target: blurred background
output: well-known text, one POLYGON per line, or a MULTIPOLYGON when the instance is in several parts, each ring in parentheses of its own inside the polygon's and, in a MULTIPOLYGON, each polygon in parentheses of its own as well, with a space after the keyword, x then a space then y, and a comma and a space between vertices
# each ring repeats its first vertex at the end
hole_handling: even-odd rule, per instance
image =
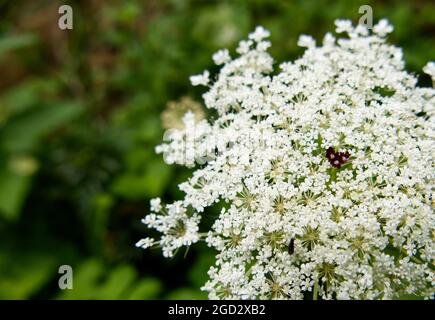
MULTIPOLYGON (((278 62, 296 58, 304 51, 295 45, 300 33, 312 34, 319 42, 326 31, 333 31, 335 18, 350 18, 356 23, 359 19, 358 8, 365 3, 372 6, 375 20, 386 16, 396 27, 389 41, 403 47, 408 70, 418 74, 422 85, 429 85, 429 78, 420 72, 426 62, 435 58, 435 2, 430 0, 398 1, 329 1, 311 0, 288 1, 254 0, 250 1, 122 0, 49 1, 45 0, 0 0, 0 299, 203 299, 207 296, 200 291, 215 253, 201 244, 194 246, 186 255, 182 251, 174 259, 163 259, 159 250, 139 250, 133 245, 148 232, 140 221, 148 212, 150 198, 160 196, 167 202, 182 198, 176 185, 189 175, 189 170, 165 165, 160 155, 154 155, 154 146, 160 143, 165 126, 172 125, 186 105, 201 114, 201 89, 190 87, 188 77, 205 69, 214 70, 211 55, 220 48, 228 48, 233 54, 238 42, 260 23, 271 31, 271 52, 278 62), (70 265, 74 272, 74 290, 59 290, 59 265, 70 265), (62 3, 73 7, 73 30, 59 30, 59 7, 62 3)), ((212 218, 216 211, 207 212, 212 218)))

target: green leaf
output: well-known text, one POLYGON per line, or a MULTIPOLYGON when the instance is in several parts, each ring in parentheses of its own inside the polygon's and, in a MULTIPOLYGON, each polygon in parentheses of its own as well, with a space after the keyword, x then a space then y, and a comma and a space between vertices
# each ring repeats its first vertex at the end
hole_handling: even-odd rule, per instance
POLYGON ((113 196, 109 193, 100 193, 94 196, 92 209, 94 214, 89 216, 89 226, 91 237, 88 241, 92 242, 95 249, 98 250, 104 245, 104 238, 106 234, 108 220, 110 215, 110 211, 113 206, 114 202, 113 196))
POLYGON ((148 278, 140 281, 139 282, 136 286, 136 287, 132 289, 130 293, 126 295, 126 298, 132 300, 140 300, 153 299, 157 298, 158 294, 161 292, 162 288, 161 282, 159 280, 152 278, 148 278))
POLYGON ((53 275, 57 275, 56 264, 55 259, 51 255, 30 252, 26 253, 21 252, 16 254, 12 252, 2 250, 0 253, 0 299, 25 299, 29 298, 45 284, 46 284, 53 275))
POLYGON ((197 290, 189 288, 180 288, 171 292, 167 297, 167 299, 172 300, 203 300, 207 299, 207 293, 203 292, 198 289, 197 290))
POLYGON ((156 298, 161 289, 161 283, 157 280, 149 278, 138 280, 136 271, 132 266, 125 264, 119 265, 113 268, 105 266, 101 260, 92 259, 86 261, 78 267, 77 271, 74 270, 73 279, 73 290, 63 290, 58 296, 59 299, 147 299, 156 298))
POLYGON ((4 168, 0 168, 0 215, 4 216, 8 220, 13 220, 17 218, 30 186, 31 176, 27 175, 21 175, 14 172, 10 169, 6 167, 2 167, 4 168))
POLYGON ((99 260, 95 259, 85 261, 83 264, 81 264, 76 270, 73 265, 73 290, 64 290, 59 294, 58 298, 63 299, 98 299, 98 281, 102 278, 104 270, 104 266, 99 260))
POLYGON ((380 87, 378 86, 373 89, 373 92, 380 94, 383 97, 390 97, 394 95, 395 91, 396 90, 386 87, 380 87))
POLYGON ((203 286, 208 279, 207 273, 209 269, 215 262, 215 255, 209 252, 208 253, 204 253, 200 255, 195 263, 190 270, 188 276, 190 281, 194 287, 199 288, 203 286))
POLYGON ((155 197, 161 194, 168 183, 171 176, 172 168, 165 164, 160 160, 154 160, 147 164, 145 172, 141 174, 130 172, 124 174, 117 179, 112 186, 112 190, 117 194, 126 198, 135 200, 147 197, 155 197))
POLYGON ((0 100, 0 105, 2 106, 0 109, 0 125, 5 117, 4 114, 13 115, 27 110, 33 107, 44 98, 54 94, 58 88, 56 87, 57 83, 51 79, 38 79, 30 79, 10 89, 1 95, 0 100))
POLYGON ((109 274, 108 278, 104 284, 99 287, 99 299, 121 299, 123 294, 133 283, 136 277, 136 271, 131 266, 127 265, 122 265, 117 267, 109 274))
POLYGON ((165 188, 168 183, 171 176, 172 168, 166 164, 160 159, 150 162, 147 167, 147 170, 144 176, 144 180, 146 185, 146 193, 148 197, 155 197, 161 194, 165 188))
POLYGON ((1 56, 7 52, 13 50, 19 49, 24 47, 28 47, 35 44, 36 43, 38 39, 35 35, 29 34, 17 34, 13 35, 8 35, 4 37, 0 38, 0 56, 1 56))
POLYGON ((0 142, 7 151, 12 152, 21 152, 33 149, 40 138, 62 125, 71 120, 82 112, 83 108, 82 104, 75 102, 66 102, 62 103, 54 104, 49 107, 43 107, 31 112, 27 113, 23 116, 16 119, 7 124, 0 133, 0 142))

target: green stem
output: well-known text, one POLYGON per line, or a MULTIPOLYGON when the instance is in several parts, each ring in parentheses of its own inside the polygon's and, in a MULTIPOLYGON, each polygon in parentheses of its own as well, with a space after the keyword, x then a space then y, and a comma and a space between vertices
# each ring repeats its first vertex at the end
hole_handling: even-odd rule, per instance
POLYGON ((318 279, 316 278, 315 280, 313 292, 313 300, 317 300, 318 298, 318 279))
POLYGON ((414 256, 410 256, 410 260, 418 264, 424 264, 425 262, 421 260, 414 256))

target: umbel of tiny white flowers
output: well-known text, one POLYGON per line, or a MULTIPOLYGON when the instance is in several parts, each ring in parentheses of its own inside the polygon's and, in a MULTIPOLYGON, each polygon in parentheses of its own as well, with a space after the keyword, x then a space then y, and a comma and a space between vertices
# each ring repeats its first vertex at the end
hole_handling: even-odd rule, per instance
MULTIPOLYGON (((203 287, 211 298, 234 299, 244 298, 261 299, 390 299, 407 293, 431 297, 434 293, 434 243, 433 186, 435 89, 417 87, 417 78, 405 70, 401 49, 388 44, 385 37, 394 28, 385 20, 381 20, 371 31, 361 25, 353 26, 348 20, 338 20, 336 32, 347 34, 338 40, 328 32, 320 46, 308 35, 301 36, 298 44, 307 48, 302 57, 292 62, 283 62, 276 71, 271 55, 267 54, 269 32, 259 26, 236 50, 239 55, 233 59, 226 49, 213 55, 214 62, 222 66, 211 84, 209 71, 191 78, 192 85, 208 85, 203 97, 207 108, 213 109, 218 116, 213 119, 196 121, 192 113, 184 115, 184 129, 176 129, 165 135, 165 142, 156 148, 168 163, 194 167, 192 176, 178 187, 186 194, 183 199, 171 204, 162 204, 159 198, 151 201, 151 212, 142 222, 161 233, 161 239, 146 238, 136 244, 141 247, 161 246, 164 256, 171 257, 178 249, 202 240, 217 250, 216 261, 208 273, 209 279, 203 287), (211 230, 200 231, 199 224, 205 209, 218 203, 225 203, 211 230)), ((434 64, 430 63, 423 69, 435 79, 434 64)))

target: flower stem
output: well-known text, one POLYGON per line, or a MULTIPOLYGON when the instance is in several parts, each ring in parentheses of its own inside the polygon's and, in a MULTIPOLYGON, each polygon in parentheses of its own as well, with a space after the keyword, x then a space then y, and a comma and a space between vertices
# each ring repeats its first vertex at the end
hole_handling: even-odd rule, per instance
POLYGON ((313 300, 317 300, 318 298, 318 279, 316 278, 315 280, 313 292, 313 300))

